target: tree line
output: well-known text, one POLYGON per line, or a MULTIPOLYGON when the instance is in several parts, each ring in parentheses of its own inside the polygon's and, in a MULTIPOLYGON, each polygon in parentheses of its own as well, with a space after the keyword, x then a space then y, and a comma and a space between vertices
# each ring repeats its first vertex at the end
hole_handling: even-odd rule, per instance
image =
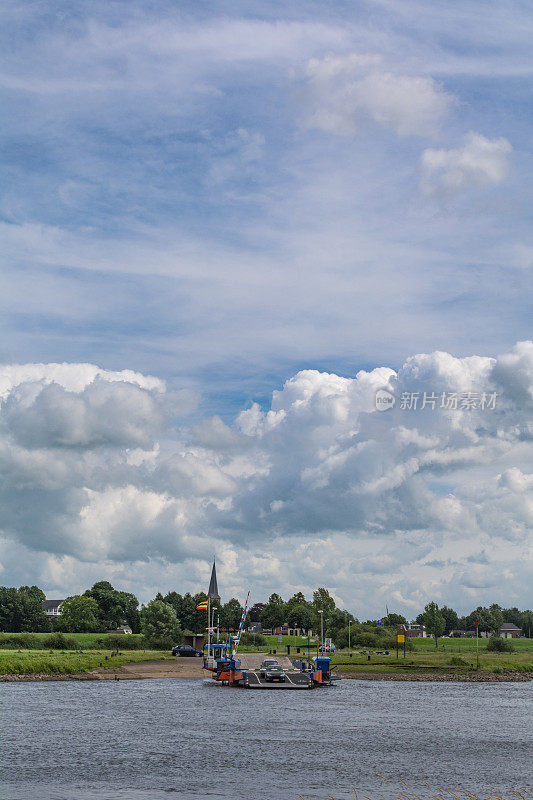
POLYGON ((107 581, 99 581, 81 595, 74 595, 67 598, 61 603, 61 616, 53 617, 46 615, 42 605, 45 598, 44 592, 38 586, 0 587, 0 630, 6 632, 104 632, 111 629, 115 629, 124 621, 129 624, 133 632, 138 633, 142 627, 138 600, 134 594, 117 590, 107 581))
MULTIPOLYGON (((203 632, 207 626, 206 612, 196 608, 199 603, 207 599, 205 592, 180 594, 173 590, 164 595, 159 592, 151 602, 139 609, 139 602, 134 594, 117 590, 107 581, 99 581, 82 594, 70 596, 62 602, 60 617, 49 617, 44 613, 42 602, 46 596, 38 586, 0 587, 0 630, 7 632, 61 631, 67 633, 109 631, 126 622, 134 633, 149 633, 150 638, 179 642, 184 632, 203 632)), ((266 603, 257 602, 248 610, 246 625, 260 622, 263 628, 271 630, 283 625, 320 634, 322 624, 324 636, 332 639, 338 648, 347 647, 349 638, 353 646, 392 646, 398 624, 407 624, 406 617, 392 612, 379 620, 360 621, 345 609, 338 608, 328 590, 322 587, 317 589, 309 600, 299 591, 286 601, 277 593, 271 594, 266 603)), ((485 607, 479 606, 466 616, 460 616, 451 608, 430 602, 415 621, 424 624, 429 635, 437 638, 451 635, 452 631, 474 629, 474 622, 479 621, 479 632, 494 633, 505 622, 511 622, 521 628, 523 635, 530 636, 533 629, 533 611, 515 608, 503 608, 496 604, 485 607)), ((213 621, 223 631, 236 631, 242 616, 243 608, 237 597, 213 604, 213 621)))

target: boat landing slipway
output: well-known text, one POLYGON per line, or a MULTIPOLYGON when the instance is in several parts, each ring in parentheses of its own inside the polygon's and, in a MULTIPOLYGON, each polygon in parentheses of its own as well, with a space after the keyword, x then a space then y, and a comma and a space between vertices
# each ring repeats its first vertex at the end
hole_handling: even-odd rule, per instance
POLYGON ((246 618, 250 592, 248 592, 241 619, 235 638, 230 637, 229 642, 220 642, 218 625, 214 627, 214 612, 211 608, 211 601, 220 602, 216 573, 216 566, 213 560, 212 574, 206 600, 197 604, 197 610, 207 610, 207 624, 208 640, 204 648, 204 668, 213 673, 213 680, 224 686, 240 687, 254 689, 310 689, 322 686, 331 686, 341 677, 337 668, 331 668, 331 658, 320 653, 317 645, 317 655, 307 661, 280 656, 273 658, 264 653, 249 653, 237 654, 246 618))
POLYGON ((243 653, 240 657, 241 666, 241 670, 244 670, 246 677, 244 684, 245 688, 299 689, 305 689, 312 688, 310 675, 296 668, 288 657, 274 657, 270 656, 271 659, 276 660, 282 669, 284 680, 279 680, 273 679, 267 680, 265 672, 261 673, 261 665, 264 660, 270 657, 266 654, 247 654, 243 653))
POLYGON ((341 677, 337 669, 331 668, 329 656, 316 656, 308 662, 283 656, 273 657, 265 653, 243 653, 238 656, 231 652, 229 645, 218 643, 211 645, 212 655, 204 656, 204 666, 213 673, 213 679, 223 686, 239 687, 251 689, 312 689, 316 687, 333 685, 341 677), (264 666, 264 662, 268 662, 271 666, 264 666), (276 666, 272 667, 273 662, 276 666))

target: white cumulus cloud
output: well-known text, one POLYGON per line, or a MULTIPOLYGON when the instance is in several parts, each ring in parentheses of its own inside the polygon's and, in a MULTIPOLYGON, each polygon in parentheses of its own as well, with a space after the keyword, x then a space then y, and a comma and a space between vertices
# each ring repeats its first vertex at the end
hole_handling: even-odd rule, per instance
POLYGON ((465 138, 464 146, 454 149, 426 149, 421 155, 421 189, 428 193, 452 193, 472 188, 496 185, 504 181, 508 174, 509 166, 509 156, 513 149, 509 141, 505 138, 490 139, 478 133, 470 132, 465 138))
POLYGON ((370 121, 394 131, 399 135, 434 135, 453 102, 453 98, 431 77, 402 74, 386 68, 379 56, 351 54, 342 56, 330 55, 320 59, 314 58, 309 61, 306 68, 307 85, 305 125, 343 136, 353 135, 363 125, 370 121))
POLYGON ((459 358, 445 352, 413 355, 398 371, 383 366, 348 377, 311 370, 300 371, 274 392, 268 408, 255 403, 240 412, 232 425, 217 417, 172 429, 170 420, 179 415, 179 401, 156 379, 77 365, 32 365, 4 369, 0 422, 0 520, 5 581, 42 584, 55 593, 78 591, 91 580, 107 576, 146 599, 162 588, 199 589, 205 582, 210 558, 216 551, 224 593, 239 593, 251 582, 257 600, 274 590, 285 594, 325 585, 360 616, 380 613, 388 599, 407 615, 432 598, 463 610, 478 602, 526 603, 533 517, 532 437, 527 435, 533 380, 533 342, 522 342, 498 358, 479 356, 459 358), (377 412, 374 396, 382 388, 396 396, 394 408, 377 412))

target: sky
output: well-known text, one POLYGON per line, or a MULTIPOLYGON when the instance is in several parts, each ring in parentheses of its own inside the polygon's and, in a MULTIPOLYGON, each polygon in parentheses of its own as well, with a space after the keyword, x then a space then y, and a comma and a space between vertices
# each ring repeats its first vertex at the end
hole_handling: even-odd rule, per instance
POLYGON ((387 607, 412 618, 432 599, 466 612, 483 602, 530 607, 533 403, 531 110, 533 10, 528 2, 382 0, 320 3, 25 2, 5 2, 1 7, 2 187, 0 195, 0 532, 0 583, 40 585, 50 597, 65 597, 106 578, 146 602, 158 592, 205 590, 214 553, 222 595, 263 600, 274 590, 285 596, 323 586, 359 619, 381 616, 387 607), (376 391, 390 401, 385 411, 376 400, 376 391))

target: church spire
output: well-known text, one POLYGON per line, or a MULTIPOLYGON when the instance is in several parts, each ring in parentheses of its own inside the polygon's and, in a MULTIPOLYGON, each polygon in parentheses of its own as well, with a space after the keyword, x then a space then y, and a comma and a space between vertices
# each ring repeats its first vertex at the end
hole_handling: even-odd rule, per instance
POLYGON ((214 560, 208 592, 208 596, 211 600, 215 600, 219 601, 221 599, 218 591, 216 571, 215 560, 214 560))

